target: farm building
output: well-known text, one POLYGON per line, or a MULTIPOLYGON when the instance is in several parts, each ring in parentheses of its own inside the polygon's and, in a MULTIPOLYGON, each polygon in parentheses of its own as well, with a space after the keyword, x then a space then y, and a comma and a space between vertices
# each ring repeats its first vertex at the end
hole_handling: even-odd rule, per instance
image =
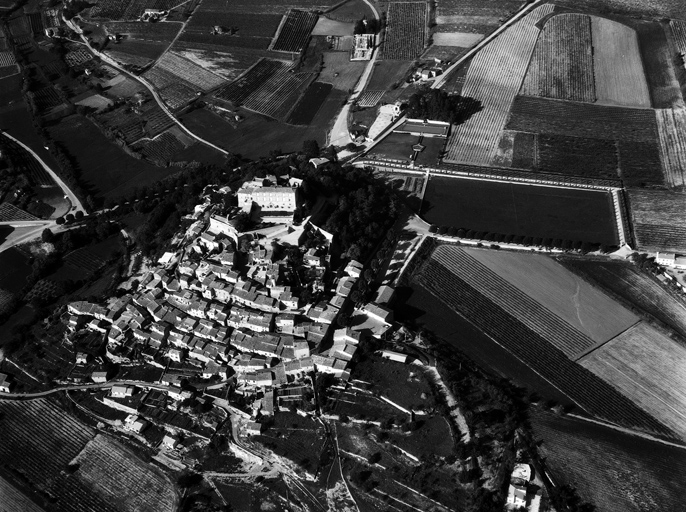
POLYGON ((127 398, 132 396, 135 390, 135 388, 131 386, 126 386, 116 385, 111 388, 111 396, 118 398, 127 398))
POLYGON ((353 61, 360 61, 371 60, 375 44, 375 34, 359 34, 354 36, 353 47, 350 60, 353 61))
POLYGON ((107 372, 103 371, 96 371, 92 373, 91 378, 93 382, 98 383, 103 383, 107 382, 108 378, 107 372))
POLYGON ((248 435, 260 435, 261 433, 261 424, 257 422, 248 422, 246 425, 245 433, 248 435))
POLYGON ((170 449, 174 449, 179 445, 179 441, 177 437, 172 435, 166 434, 163 439, 162 441, 162 445, 170 449))
POLYGON ((686 257, 682 256, 672 253, 657 252, 655 262, 659 265, 665 266, 673 268, 682 269, 686 268, 686 257))
POLYGON ((140 418, 136 415, 130 414, 125 420, 124 424, 124 428, 132 432, 136 433, 140 433, 150 424, 147 420, 140 418))
POLYGON ((510 484, 508 490, 507 503, 515 507, 526 507, 526 493, 527 495, 526 487, 523 486, 510 484))
POLYGON ((381 353, 382 358, 383 358, 402 363, 406 363, 408 356, 405 354, 389 350, 383 350, 381 353))
POLYGON ((14 383, 13 384, 12 377, 9 375, 4 373, 0 373, 0 392, 9 393, 10 393, 14 383))

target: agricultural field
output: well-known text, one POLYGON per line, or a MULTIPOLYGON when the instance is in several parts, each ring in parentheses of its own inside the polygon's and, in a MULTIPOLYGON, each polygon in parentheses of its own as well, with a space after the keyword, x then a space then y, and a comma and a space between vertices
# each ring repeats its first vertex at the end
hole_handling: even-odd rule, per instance
POLYGON ((682 481, 679 477, 682 468, 686 463, 686 454, 683 449, 638 437, 601 425, 593 424, 574 418, 537 412, 532 415, 532 425, 536 439, 543 441, 538 449, 540 455, 545 458, 546 468, 556 483, 570 485, 576 488, 582 499, 590 502, 604 512, 641 512, 651 510, 678 510, 681 502, 682 481))
POLYGON ((117 443, 102 435, 98 435, 90 441, 72 463, 79 464, 74 476, 84 483, 97 495, 105 499, 116 497, 117 508, 122 511, 175 511, 179 502, 173 485, 159 469, 145 464, 132 453, 117 443))
POLYGON ((585 15, 575 14, 560 14, 549 19, 541 31, 522 86, 521 94, 566 100, 592 102, 596 99, 595 90, 591 28, 591 18, 585 15))
POLYGON ((337 36, 339 37, 352 36, 354 29, 354 23, 351 22, 337 21, 321 16, 318 20, 312 32, 312 36, 337 36))
POLYGON ((78 160, 82 178, 91 193, 99 197, 118 197, 128 192, 134 188, 153 183, 171 174, 171 170, 159 168, 148 162, 131 157, 105 137, 91 122, 84 118, 75 115, 64 119, 57 125, 52 126, 48 129, 54 140, 62 144, 66 151, 78 160))
POLYGON ((665 183, 671 187, 682 187, 686 186, 686 109, 682 108, 680 109, 656 109, 655 114, 658 128, 660 153, 665 177, 665 183))
POLYGON ((367 3, 362 0, 348 0, 347 2, 343 3, 334 9, 324 13, 324 16, 332 20, 350 23, 352 23, 365 18, 370 19, 374 17, 374 13, 367 3))
POLYGON ((679 252, 686 252, 686 213, 683 194, 664 190, 628 189, 629 206, 635 237, 639 248, 646 250, 655 250, 679 252))
POLYGON ((513 143, 511 167, 521 169, 531 169, 537 167, 537 135, 532 133, 520 132, 513 132, 513 143))
POLYGON ((464 252, 521 291, 590 338, 597 342, 607 341, 638 322, 638 317, 599 290, 590 285, 549 257, 538 254, 509 252, 467 248, 464 252))
MULTIPOLYGON (((556 167, 564 169, 571 159, 578 158, 577 154, 584 154, 590 159, 599 147, 604 155, 606 173, 612 167, 611 144, 602 141, 614 141, 619 166, 619 175, 627 186, 661 185, 663 181, 658 143, 658 124, 652 109, 638 109, 558 100, 526 96, 516 96, 506 127, 507 130, 537 134, 532 148, 532 139, 528 136, 515 139, 513 153, 522 152, 529 155, 534 150, 535 158, 526 160, 537 162, 541 137, 560 136, 561 140, 576 143, 576 147, 552 146, 547 150, 549 157, 546 165, 552 170, 556 167), (590 147, 579 146, 585 141, 590 147), (519 144, 525 145, 520 149, 519 144)), ((598 176, 596 171, 577 168, 576 175, 587 173, 588 177, 598 176)))
POLYGON ((598 103, 623 106, 651 108, 650 94, 643 70, 643 66, 636 31, 631 28, 617 22, 593 16, 591 25, 594 51, 593 56, 596 84, 596 95, 598 103))
POLYGON ((595 286, 602 288, 609 294, 633 308, 637 308, 658 321, 666 327, 675 331, 686 340, 686 306, 680 299, 676 298, 650 274, 640 271, 631 263, 624 261, 590 261, 579 258, 562 257, 557 260, 567 268, 595 286))
POLYGON ((555 346, 571 359, 575 360, 598 344, 607 341, 636 323, 640 319, 548 257, 541 255, 470 249, 463 250, 456 247, 444 246, 436 249, 431 257, 446 268, 460 268, 460 278, 498 306, 555 346))
MULTIPOLYGON (((113 22, 104 24, 107 34, 113 34, 124 36, 125 40, 129 39, 168 44, 175 38, 183 26, 181 23, 169 22, 148 23, 146 22, 129 22, 125 23, 119 22, 113 22)), ((121 43, 116 43, 113 48, 119 45, 121 43)))
POLYGON ((332 89, 332 85, 328 83, 314 82, 307 89, 302 97, 293 110, 288 118, 288 123, 298 125, 308 125, 312 121, 330 93, 332 89))
POLYGON ((174 76, 177 81, 192 88, 206 92, 220 86, 226 82, 223 78, 203 68, 194 62, 179 55, 173 52, 167 52, 158 62, 154 69, 158 68, 169 73, 174 76))
POLYGON ((686 348, 672 340, 644 322, 640 322, 580 360, 579 364, 606 381, 661 422, 686 439, 686 384, 684 380, 683 369, 686 365, 686 348))
MULTIPOLYGON (((13 510, 25 512, 44 512, 45 509, 33 502, 28 496, 29 492, 24 493, 7 480, 0 475, 0 501, 5 509, 10 511, 13 510)), ((43 506, 47 505, 46 502, 43 506)))
POLYGON ((618 242, 611 199, 608 194, 600 191, 546 187, 536 187, 511 183, 472 180, 455 178, 431 177, 427 185, 421 215, 426 221, 439 226, 450 226, 484 232, 533 237, 584 241, 614 245, 618 242))
POLYGON ((332 84, 334 88, 346 92, 355 88, 366 66, 365 62, 351 62, 347 52, 325 52, 323 55, 324 61, 323 68, 318 77, 318 81, 332 84))
POLYGON ((619 165, 616 145, 615 141, 599 139, 593 139, 555 135, 540 134, 537 140, 538 156, 537 154, 538 170, 545 172, 556 173, 575 176, 582 175, 604 179, 619 179, 619 165))
POLYGON ((219 99, 230 102, 236 105, 240 105, 259 87, 274 76, 284 74, 290 70, 291 64, 285 61, 266 59, 261 59, 245 73, 239 78, 221 88, 215 92, 214 96, 219 99))
POLYGON ((483 39, 483 35, 479 34, 466 33, 462 32, 435 32, 432 37, 433 45, 439 46, 469 48, 475 45, 483 39))
MULTIPOLYGON (((285 120, 293 109, 309 83, 315 76, 310 73, 296 73, 282 72, 274 75, 251 93, 243 103, 244 108, 280 120, 285 120)), ((312 115, 314 117, 319 109, 316 109, 312 115)), ((324 97, 321 101, 326 101, 324 97)))
POLYGON ((416 58, 424 52, 425 44, 428 5, 424 2, 394 2, 388 4, 387 17, 387 22, 384 39, 379 54, 379 60, 411 60, 416 58))
POLYGON ((437 4, 436 16, 437 30, 443 32, 459 31, 472 33, 487 34, 494 30, 507 18, 514 14, 523 4, 517 0, 485 0, 477 2, 470 0, 443 0, 437 4))
POLYGON ((523 80, 539 31, 536 23, 552 11, 552 6, 547 4, 534 10, 500 35, 480 52, 471 62, 461 94, 480 102, 482 109, 462 124, 454 128, 447 145, 446 161, 456 163, 468 163, 478 165, 489 165, 495 156, 502 131, 505 126, 510 109, 523 80))
POLYGON ((367 91, 386 91, 390 89, 394 89, 404 81, 408 74, 412 63, 411 61, 381 61, 377 60, 365 89, 367 91))
POLYGON ((430 256, 411 277, 412 287, 421 287, 442 303, 451 308, 507 351, 518 361, 523 363, 567 396, 579 407, 594 416, 623 426, 674 438, 676 434, 600 378, 571 360, 561 351, 496 304, 480 291, 470 285, 462 278, 460 268, 447 268, 430 256))
POLYGON ((99 0, 88 12, 87 17, 97 19, 122 20, 137 20, 144 12, 146 8, 165 10, 172 8, 180 2, 176 0, 155 0, 151 1, 139 0, 99 0))
POLYGON ((313 28, 317 22, 318 14, 299 10, 290 10, 284 17, 282 21, 277 34, 270 48, 273 51, 292 53, 300 53, 305 47, 308 41, 313 28))

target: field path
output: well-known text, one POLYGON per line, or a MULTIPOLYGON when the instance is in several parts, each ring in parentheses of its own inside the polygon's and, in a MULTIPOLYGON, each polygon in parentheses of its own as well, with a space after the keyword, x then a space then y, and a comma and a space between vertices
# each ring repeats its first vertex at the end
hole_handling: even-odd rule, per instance
POLYGON ((461 442, 469 443, 471 439, 469 428, 465 419, 452 392, 444 382, 436 367, 432 366, 424 366, 427 373, 431 374, 433 381, 440 389, 446 400, 451 416, 455 421, 458 428, 462 436, 461 442))

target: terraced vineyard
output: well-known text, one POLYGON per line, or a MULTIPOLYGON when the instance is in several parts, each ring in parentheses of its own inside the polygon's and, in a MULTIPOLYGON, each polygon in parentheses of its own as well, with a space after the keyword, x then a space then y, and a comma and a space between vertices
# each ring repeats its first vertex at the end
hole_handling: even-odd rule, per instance
POLYGON ((683 194, 663 190, 629 189, 628 192, 630 209, 632 217, 635 237, 639 248, 646 249, 680 252, 686 252, 686 210, 684 206, 684 198, 683 194))
POLYGON ((568 359, 563 353, 467 283, 452 269, 448 269, 430 257, 413 277, 413 281, 428 291, 439 300, 464 317, 546 380, 559 389, 581 407, 593 415, 622 426, 673 437, 674 433, 594 374, 568 359))
POLYGON ((272 45, 271 50, 276 51, 294 53, 299 53, 304 49, 309 39, 312 30, 317 22, 318 16, 316 13, 298 10, 290 10, 282 22, 278 35, 272 45))
POLYGON ((386 60, 411 60, 417 58, 424 50, 426 31, 427 3, 423 2, 393 2, 388 5, 387 20, 387 27, 379 55, 379 59, 386 60))
POLYGON ((660 146, 660 152, 664 170, 665 180, 668 185, 674 187, 681 187, 686 185, 686 109, 655 109, 660 146))
POLYGON ((591 35, 591 20, 589 16, 576 14, 562 14, 549 18, 540 35, 530 62, 526 77, 522 86, 521 94, 567 100, 590 102, 595 102, 595 89, 591 35))
POLYGON ((520 88, 540 30, 536 25, 543 17, 552 12, 553 6, 546 4, 534 10, 505 31, 478 53, 470 65, 461 95, 481 102, 482 110, 454 129, 446 147, 447 153, 445 161, 456 163, 469 163, 479 165, 489 165, 495 156, 501 132, 505 126, 512 103, 520 88))

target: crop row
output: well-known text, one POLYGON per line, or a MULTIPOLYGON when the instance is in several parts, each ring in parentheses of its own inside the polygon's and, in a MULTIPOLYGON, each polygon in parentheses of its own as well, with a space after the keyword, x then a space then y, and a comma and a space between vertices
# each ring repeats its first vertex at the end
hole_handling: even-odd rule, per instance
POLYGON ((639 186, 662 185, 664 182, 660 153, 657 143, 646 143, 622 141, 617 141, 621 177, 625 186, 630 187, 639 186))
POLYGON ((682 109, 656 109, 655 112, 659 137, 660 149, 664 170, 666 184, 673 187, 683 187, 686 183, 686 110, 682 109))
POLYGON ((200 89, 203 91, 208 91, 225 83, 223 78, 207 70, 190 60, 180 56, 172 52, 167 52, 159 61, 156 67, 160 68, 171 73, 180 79, 196 88, 200 89))
POLYGON ((10 66, 15 64, 16 60, 13 53, 9 51, 3 51, 5 52, 0 52, 0 66, 10 66))
POLYGON ((635 142, 655 142, 658 136, 655 116, 652 110, 609 106, 524 96, 517 96, 513 103, 507 129, 528 132, 635 142))
POLYGON ((683 225, 655 224, 645 224, 637 221, 634 225, 634 233, 639 246, 643 248, 655 248, 661 250, 675 251, 682 252, 686 251, 686 227, 683 225))
POLYGON ((563 392, 581 407, 593 415, 616 424, 673 437, 672 432, 604 381, 579 365, 569 360, 564 354, 451 272, 432 260, 428 260, 415 278, 417 282, 450 307, 465 317, 545 379, 563 392))
POLYGON ((387 26, 379 58, 386 60, 411 60, 417 58, 424 51, 426 28, 427 4, 423 2, 405 2, 401 3, 392 3, 388 5, 387 26))
POLYGON ((459 271, 459 278, 462 279, 519 321, 548 341, 570 358, 584 352, 595 344, 595 342, 514 286, 506 281, 484 265, 460 249, 452 248, 448 251, 436 251, 432 257, 436 262, 444 267, 449 271, 459 271))
POLYGON ((595 89, 591 33, 591 20, 589 16, 576 14, 562 14, 553 17, 546 23, 542 31, 530 62, 528 71, 522 87, 522 94, 567 100, 591 102, 595 102, 595 89))
POLYGON ((311 75, 306 73, 293 73, 281 71, 274 76, 261 87, 254 91, 245 101, 243 105, 245 107, 265 115, 279 119, 284 119, 297 103, 297 101, 305 87, 307 82, 311 79, 311 75))
POLYGON ((291 52, 298 53, 302 51, 307 43, 311 32, 317 21, 318 17, 316 13, 309 12, 298 10, 291 10, 286 16, 278 35, 271 49, 274 51, 291 52))
POLYGON ((523 80, 539 31, 536 23, 543 17, 553 11, 553 5, 545 4, 530 13, 513 26, 506 30, 476 55, 469 67, 462 95, 481 102, 482 110, 454 129, 446 147, 447 151, 446 161, 489 165, 495 156, 501 133, 505 125, 511 107, 523 80))
POLYGON ((679 51, 683 56, 686 56, 686 22, 679 20, 670 20, 670 26, 676 43, 679 51))
POLYGON ((612 140, 594 139, 556 135, 540 134, 538 138, 538 168, 544 171, 563 174, 587 176, 592 178, 613 179, 618 179, 618 163, 616 143, 612 140))
POLYGON ((274 75, 290 68, 290 64, 282 61, 267 59, 261 59, 241 77, 221 88, 214 94, 217 98, 237 104, 242 104, 253 92, 274 75))

